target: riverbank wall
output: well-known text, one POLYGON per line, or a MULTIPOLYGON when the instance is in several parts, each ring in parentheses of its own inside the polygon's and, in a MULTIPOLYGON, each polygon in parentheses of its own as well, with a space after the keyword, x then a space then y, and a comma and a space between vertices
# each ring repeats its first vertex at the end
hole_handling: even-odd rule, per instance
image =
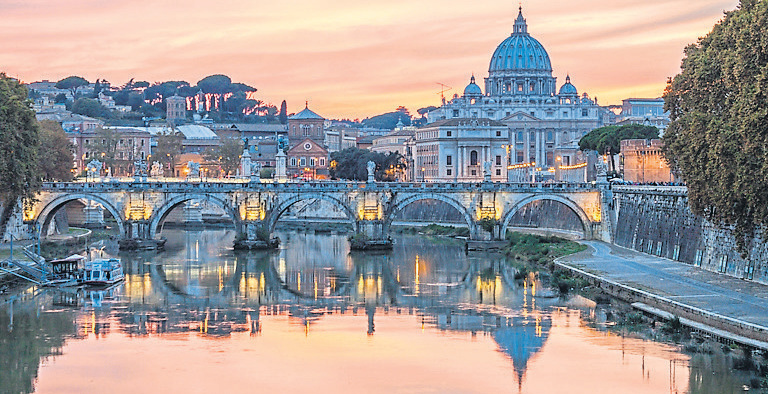
POLYGON ((765 231, 759 231, 751 243, 748 259, 743 258, 737 248, 736 240, 730 227, 714 224, 699 216, 693 214, 688 207, 687 191, 685 187, 661 187, 615 186, 612 190, 611 208, 612 234, 612 242, 619 246, 693 265, 706 270, 761 283, 768 284, 768 246, 765 241, 765 231))
POLYGON ((768 350, 768 328, 698 308, 646 291, 610 280, 558 261, 554 261, 557 267, 568 271, 571 275, 585 280, 595 287, 600 289, 607 294, 631 304, 640 303, 669 313, 675 316, 701 324, 694 328, 719 339, 728 340, 755 348, 768 350))

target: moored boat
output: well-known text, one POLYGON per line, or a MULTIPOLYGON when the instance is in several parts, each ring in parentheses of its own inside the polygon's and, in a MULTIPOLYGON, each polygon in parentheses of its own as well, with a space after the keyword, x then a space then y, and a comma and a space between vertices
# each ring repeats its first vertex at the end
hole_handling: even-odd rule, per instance
POLYGON ((120 259, 112 258, 107 259, 101 259, 85 262, 82 273, 81 281, 86 284, 97 286, 108 286, 116 283, 124 279, 124 274, 120 259))

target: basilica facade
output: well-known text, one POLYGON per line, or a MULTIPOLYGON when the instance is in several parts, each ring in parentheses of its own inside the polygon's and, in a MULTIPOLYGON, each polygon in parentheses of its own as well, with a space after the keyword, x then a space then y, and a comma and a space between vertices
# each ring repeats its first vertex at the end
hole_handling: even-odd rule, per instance
POLYGON ((457 94, 450 100, 443 100, 442 107, 427 113, 429 132, 417 133, 413 143, 414 164, 426 162, 424 180, 447 181, 478 181, 483 179, 483 163, 472 162, 472 156, 463 152, 488 152, 479 156, 481 160, 490 161, 493 180, 498 180, 498 152, 504 152, 501 162, 505 168, 518 168, 517 164, 526 163, 542 173, 553 173, 553 167, 577 165, 585 160, 578 148, 580 138, 593 129, 605 125, 610 115, 584 92, 581 96, 568 75, 564 84, 558 87, 549 56, 543 45, 528 33, 527 23, 520 9, 511 35, 501 42, 491 57, 488 76, 484 81, 484 90, 478 85, 473 74, 461 97, 457 94), (488 137, 478 124, 491 125, 494 129, 501 123, 505 128, 503 133, 494 132, 488 137), (446 169, 452 167, 451 171, 426 171, 429 166, 446 169), (419 158, 420 152, 429 152, 430 158, 419 158), (447 137, 447 128, 451 128, 452 138, 447 137), (472 141, 483 141, 475 146, 472 141), (462 146, 460 155, 457 146, 462 146), (427 174, 436 174, 432 178, 427 174))

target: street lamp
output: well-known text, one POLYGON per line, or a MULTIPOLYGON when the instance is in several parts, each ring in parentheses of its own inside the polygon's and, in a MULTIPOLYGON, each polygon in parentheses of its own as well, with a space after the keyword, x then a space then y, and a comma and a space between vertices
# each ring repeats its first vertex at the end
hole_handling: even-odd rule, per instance
POLYGON ((425 167, 421 167, 422 178, 422 182, 425 182, 425 167))

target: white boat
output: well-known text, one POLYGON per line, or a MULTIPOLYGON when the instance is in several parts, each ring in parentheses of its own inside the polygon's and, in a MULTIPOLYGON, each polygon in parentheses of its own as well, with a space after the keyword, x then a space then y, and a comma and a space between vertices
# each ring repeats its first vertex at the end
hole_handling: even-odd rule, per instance
POLYGON ((100 259, 91 261, 87 261, 84 263, 81 281, 86 284, 100 286, 108 286, 116 283, 124 279, 124 274, 120 259, 111 258, 109 259, 100 259))

